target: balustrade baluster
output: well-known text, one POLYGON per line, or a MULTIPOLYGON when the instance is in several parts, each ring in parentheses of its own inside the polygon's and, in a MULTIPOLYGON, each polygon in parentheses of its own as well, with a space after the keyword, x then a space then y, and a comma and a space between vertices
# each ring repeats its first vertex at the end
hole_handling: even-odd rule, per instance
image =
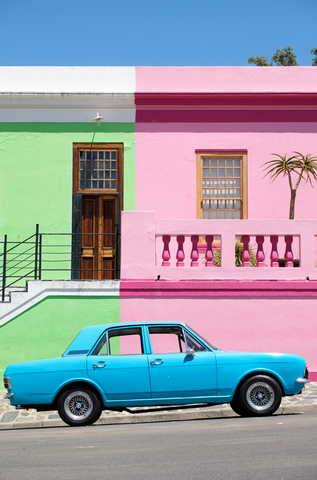
POLYGON ((198 267, 199 265, 198 258, 199 260, 198 248, 197 244, 198 246, 199 237, 198 235, 195 235, 191 236, 192 247, 191 256, 191 261, 192 259, 190 266, 193 267, 198 267))
POLYGON ((162 256, 163 261, 162 262, 162 266, 165 267, 169 267, 170 265, 170 261, 169 263, 170 257, 169 245, 170 239, 171 237, 168 235, 163 235, 162 238, 164 244, 162 256))
POLYGON ((250 257, 249 248, 250 236, 246 235, 241 236, 241 240, 243 244, 242 263, 242 267, 250 267, 250 257))
POLYGON ((206 248, 205 258, 206 262, 205 263, 205 267, 213 267, 213 253, 212 249, 213 237, 212 235, 205 235, 206 245, 207 243, 206 248))
POLYGON ((185 256, 183 248, 183 245, 185 241, 185 236, 181 236, 183 235, 177 237, 178 248, 176 256, 177 261, 176 265, 177 267, 181 267, 185 266, 185 261, 184 263, 185 256))
POLYGON ((293 254, 291 245, 293 241, 293 236, 289 235, 286 235, 285 238, 286 247, 285 252, 285 267, 290 268, 291 268, 294 266, 293 261, 293 254))
POLYGON ((270 239, 272 246, 270 258, 271 260, 271 267, 279 267, 279 265, 278 261, 279 257, 277 249, 278 237, 277 235, 272 235, 271 234, 270 239))
POLYGON ((257 247, 258 245, 256 256, 257 262, 256 266, 259 267, 265 267, 265 263, 264 262, 265 256, 263 250, 264 236, 256 236, 257 247))

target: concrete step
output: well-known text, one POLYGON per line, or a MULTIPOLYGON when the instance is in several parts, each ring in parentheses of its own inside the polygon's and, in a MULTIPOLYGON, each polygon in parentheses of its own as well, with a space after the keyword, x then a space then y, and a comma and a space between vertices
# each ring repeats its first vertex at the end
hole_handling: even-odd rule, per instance
MULTIPOLYGON (((26 286, 24 287, 17 287, 11 286, 13 287, 9 287, 5 288, 4 302, 6 303, 11 302, 11 294, 13 293, 17 293, 26 292, 27 290, 26 286)), ((0 303, 2 299, 2 293, 1 291, 0 298, 0 303)))
POLYGON ((0 326, 11 320, 13 318, 42 300, 47 296, 62 295, 85 296, 119 296, 119 290, 120 280, 53 280, 47 281, 33 280, 27 281, 26 288, 12 288, 7 297, 10 301, 0 302, 0 326))

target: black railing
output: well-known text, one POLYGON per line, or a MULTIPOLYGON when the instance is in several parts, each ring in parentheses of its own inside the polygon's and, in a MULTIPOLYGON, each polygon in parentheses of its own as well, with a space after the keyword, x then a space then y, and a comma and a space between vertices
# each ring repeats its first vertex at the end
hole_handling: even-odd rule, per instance
POLYGON ((0 290, 1 296, 0 301, 5 301, 5 294, 6 288, 25 285, 25 281, 29 279, 36 280, 99 279, 120 279, 120 227, 116 224, 115 233, 81 233, 79 227, 74 229, 74 233, 40 233, 38 224, 35 234, 20 242, 9 242, 6 234, 2 243, 3 249, 0 255, 0 270, 3 274, 0 278, 0 290), (86 245, 82 245, 83 236, 85 241, 86 245), (89 252, 85 254, 85 250, 89 252))

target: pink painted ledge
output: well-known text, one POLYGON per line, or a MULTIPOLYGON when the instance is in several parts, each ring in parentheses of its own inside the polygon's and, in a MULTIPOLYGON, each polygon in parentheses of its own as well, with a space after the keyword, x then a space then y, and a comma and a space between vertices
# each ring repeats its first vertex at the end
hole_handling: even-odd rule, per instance
POLYGON ((309 372, 309 380, 312 382, 317 382, 317 372, 309 372))
POLYGON ((203 297, 267 297, 317 297, 317 280, 231 280, 171 280, 154 280, 122 279, 120 282, 120 296, 124 297, 128 296, 143 297, 203 297))
POLYGON ((265 106, 310 106, 317 105, 317 92, 303 93, 294 92, 282 93, 277 92, 273 93, 234 93, 210 93, 206 92, 198 93, 159 93, 155 92, 151 93, 136 93, 135 94, 135 103, 137 107, 148 106, 201 106, 223 106, 265 106))
POLYGON ((197 108, 189 109, 185 108, 157 109, 150 107, 147 109, 141 109, 137 108, 136 115, 136 123, 229 123, 268 123, 286 123, 317 122, 317 110, 312 110, 303 108, 289 110, 285 109, 276 110, 272 109, 261 109, 255 110, 251 109, 232 109, 228 110, 216 109, 201 109, 197 108))

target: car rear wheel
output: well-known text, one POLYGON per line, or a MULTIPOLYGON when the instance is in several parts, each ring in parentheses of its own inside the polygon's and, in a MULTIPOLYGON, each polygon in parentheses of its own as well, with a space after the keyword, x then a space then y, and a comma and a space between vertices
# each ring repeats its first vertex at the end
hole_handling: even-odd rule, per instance
POLYGON ((58 411, 60 416, 64 422, 71 426, 79 426, 90 425, 97 421, 101 413, 101 406, 98 398, 90 389, 80 389, 70 389, 62 393, 59 398, 57 404, 58 411))
POLYGON ((257 375, 245 381, 241 387, 238 396, 240 405, 244 415, 249 416, 266 416, 271 415, 279 408, 282 398, 282 394, 280 386, 273 378, 263 375, 257 375))

